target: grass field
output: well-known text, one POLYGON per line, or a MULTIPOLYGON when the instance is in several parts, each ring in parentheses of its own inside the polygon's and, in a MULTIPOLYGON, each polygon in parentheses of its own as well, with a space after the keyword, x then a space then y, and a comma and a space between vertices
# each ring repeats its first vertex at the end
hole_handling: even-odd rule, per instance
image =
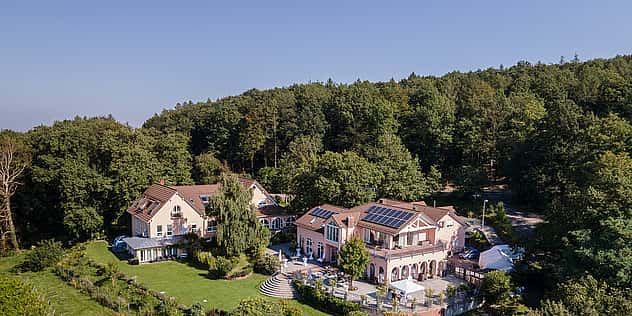
MULTIPOLYGON (((119 270, 130 277, 136 276, 138 282, 158 291, 164 291, 166 295, 175 297, 182 303, 188 305, 199 302, 206 308, 216 308, 227 310, 235 308, 243 298, 263 297, 258 291, 258 286, 268 277, 260 274, 254 274, 247 279, 230 281, 226 280, 211 280, 206 277, 207 271, 180 262, 170 261, 140 265, 131 265, 124 261, 119 260, 109 249, 105 242, 92 242, 87 245, 87 255, 100 263, 118 262, 119 270)), ((308 306, 293 300, 288 303, 300 308, 307 315, 327 315, 308 306)))
POLYGON ((51 301, 56 315, 77 315, 81 316, 110 315, 115 315, 112 311, 100 305, 88 296, 83 294, 67 284, 60 279, 49 269, 35 273, 31 272, 18 274, 12 273, 10 270, 22 261, 23 254, 18 256, 0 258, 0 275, 15 277, 20 277, 28 281, 32 284, 51 301))

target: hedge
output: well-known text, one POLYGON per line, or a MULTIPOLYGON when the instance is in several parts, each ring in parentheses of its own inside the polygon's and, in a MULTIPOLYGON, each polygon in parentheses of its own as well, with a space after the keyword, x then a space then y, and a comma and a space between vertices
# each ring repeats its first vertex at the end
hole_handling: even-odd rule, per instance
POLYGON ((317 289, 308 285, 305 285, 300 282, 295 280, 293 283, 297 289, 299 296, 299 301, 315 308, 323 312, 340 316, 346 316, 353 312, 360 311, 360 306, 356 304, 336 297, 322 290, 317 289))

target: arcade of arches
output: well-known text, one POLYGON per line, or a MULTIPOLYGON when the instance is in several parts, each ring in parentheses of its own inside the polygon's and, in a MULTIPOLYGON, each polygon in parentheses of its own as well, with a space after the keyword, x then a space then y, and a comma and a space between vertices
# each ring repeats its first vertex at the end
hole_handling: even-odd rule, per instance
POLYGON ((386 281, 391 282, 410 278, 415 279, 420 281, 438 276, 445 276, 445 270, 447 269, 447 265, 446 261, 440 260, 429 260, 412 264, 393 267, 387 277, 384 267, 376 267, 375 263, 370 263, 368 270, 368 276, 370 280, 375 280, 381 283, 386 281))

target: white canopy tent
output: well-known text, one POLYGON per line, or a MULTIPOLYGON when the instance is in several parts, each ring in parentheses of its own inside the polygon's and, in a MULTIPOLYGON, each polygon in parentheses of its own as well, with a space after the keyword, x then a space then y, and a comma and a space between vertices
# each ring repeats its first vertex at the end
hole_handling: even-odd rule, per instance
POLYGON ((479 262, 479 267, 482 269, 487 269, 507 271, 511 271, 513 268, 513 262, 511 258, 513 254, 512 248, 508 245, 497 245, 486 251, 480 253, 479 262))
POLYGON ((405 296, 406 295, 416 292, 421 291, 425 289, 424 287, 416 283, 411 279, 409 278, 410 279, 406 279, 390 283, 389 286, 390 287, 397 290, 403 292, 405 296))

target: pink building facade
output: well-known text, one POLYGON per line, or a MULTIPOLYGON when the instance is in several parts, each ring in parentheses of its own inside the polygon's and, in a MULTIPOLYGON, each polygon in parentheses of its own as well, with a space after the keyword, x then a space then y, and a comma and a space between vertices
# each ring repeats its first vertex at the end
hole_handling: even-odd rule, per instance
POLYGON ((385 283, 408 278, 423 279, 442 275, 445 270, 448 256, 463 249, 465 236, 465 225, 450 207, 440 208, 427 207, 423 202, 408 203, 383 199, 375 203, 370 203, 348 209, 330 205, 322 205, 312 209, 296 221, 298 246, 304 255, 322 262, 336 263, 338 251, 345 241, 353 237, 360 238, 364 241, 370 256, 370 261, 366 270, 367 278, 376 282, 385 283))

